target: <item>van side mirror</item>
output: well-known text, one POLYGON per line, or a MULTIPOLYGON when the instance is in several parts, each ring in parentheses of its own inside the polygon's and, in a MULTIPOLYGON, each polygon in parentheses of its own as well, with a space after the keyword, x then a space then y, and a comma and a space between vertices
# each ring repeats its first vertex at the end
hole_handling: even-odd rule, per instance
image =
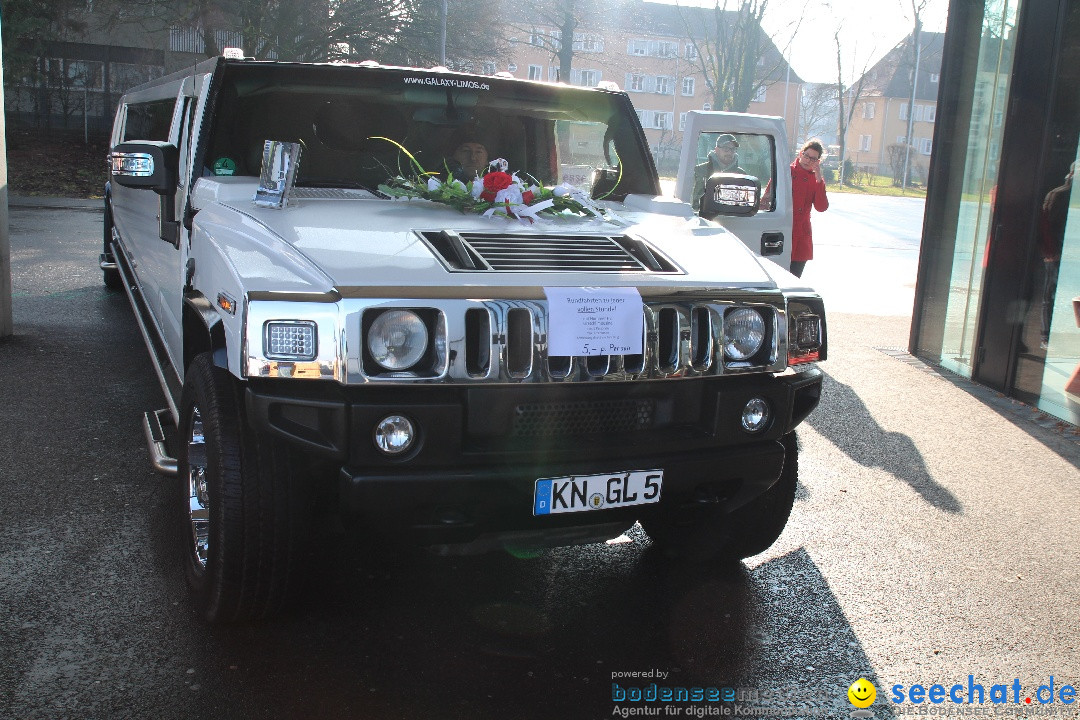
POLYGON ((179 153, 176 147, 170 143, 159 141, 132 141, 118 144, 109 155, 111 178, 124 187, 151 189, 161 195, 174 194, 177 188, 179 165, 179 153))
POLYGON ((750 217, 757 213, 761 192, 758 177, 734 173, 716 173, 707 179, 704 193, 702 197, 699 213, 704 219, 712 219, 720 215, 743 217, 750 217))
POLYGON ((159 237, 175 247, 179 246, 180 237, 179 224, 176 219, 175 202, 179 170, 179 153, 175 145, 160 141, 133 141, 118 144, 109 155, 110 171, 113 180, 123 186, 138 189, 150 189, 159 195, 159 237))

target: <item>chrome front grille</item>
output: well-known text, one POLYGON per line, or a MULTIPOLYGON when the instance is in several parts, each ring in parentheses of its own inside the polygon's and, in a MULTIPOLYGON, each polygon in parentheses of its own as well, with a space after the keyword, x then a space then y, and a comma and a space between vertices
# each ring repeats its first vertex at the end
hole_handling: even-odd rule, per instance
MULTIPOLYGON (((466 300, 462 299, 420 300, 351 300, 346 315, 359 318, 367 311, 392 307, 411 308, 422 313, 436 313, 430 325, 445 327, 445 341, 433 356, 438 361, 416 373, 405 372, 372 374, 349 352, 347 383, 414 383, 511 384, 633 381, 757 372, 780 372, 787 368, 787 325, 782 294, 742 290, 723 300, 650 299, 643 304, 642 353, 621 355, 549 356, 547 302, 542 300, 466 300), (756 307, 767 322, 767 339, 762 351, 748 362, 725 362, 723 324, 726 311, 739 307, 756 307)), ((542 413, 530 409, 526 426, 538 428, 570 422, 550 408, 542 413)), ((362 347, 361 321, 347 322, 343 348, 362 347)))

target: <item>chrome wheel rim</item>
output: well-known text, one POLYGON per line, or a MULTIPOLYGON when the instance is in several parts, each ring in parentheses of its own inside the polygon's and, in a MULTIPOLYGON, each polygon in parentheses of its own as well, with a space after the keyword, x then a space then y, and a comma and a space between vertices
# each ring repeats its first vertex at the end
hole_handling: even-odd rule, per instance
POLYGON ((198 408, 194 407, 192 412, 189 435, 187 439, 188 483, 188 512, 193 553, 194 558, 201 567, 206 568, 209 540, 209 501, 207 485, 207 471, 206 450, 203 423, 198 408))

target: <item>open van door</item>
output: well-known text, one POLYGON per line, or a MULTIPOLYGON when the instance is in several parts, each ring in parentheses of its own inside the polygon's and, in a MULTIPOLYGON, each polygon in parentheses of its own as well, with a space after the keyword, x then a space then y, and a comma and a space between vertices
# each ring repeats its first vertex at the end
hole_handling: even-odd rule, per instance
POLYGON ((711 218, 741 238, 754 252, 771 259, 786 269, 790 267, 792 216, 791 179, 788 169, 791 159, 784 121, 781 117, 724 112, 690 111, 687 116, 676 188, 678 198, 693 205, 696 211, 701 212, 699 205, 711 170, 717 169, 715 163, 709 164, 709 156, 721 135, 732 135, 737 143, 736 172, 757 178, 760 188, 760 200, 756 213, 733 215, 726 214, 711 218))

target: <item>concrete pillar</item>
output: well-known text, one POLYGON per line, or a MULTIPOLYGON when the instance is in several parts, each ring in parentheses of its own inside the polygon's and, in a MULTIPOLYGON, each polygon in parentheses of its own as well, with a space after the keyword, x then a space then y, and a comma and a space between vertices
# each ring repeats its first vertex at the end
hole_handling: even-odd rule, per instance
MULTIPOLYGON (((8 212, 7 158, 6 151, 6 128, 4 108, 3 84, 0 80, 0 340, 13 334, 12 293, 8 212)), ((3 78, 2 57, 2 41, 0 41, 0 78, 3 78)))

